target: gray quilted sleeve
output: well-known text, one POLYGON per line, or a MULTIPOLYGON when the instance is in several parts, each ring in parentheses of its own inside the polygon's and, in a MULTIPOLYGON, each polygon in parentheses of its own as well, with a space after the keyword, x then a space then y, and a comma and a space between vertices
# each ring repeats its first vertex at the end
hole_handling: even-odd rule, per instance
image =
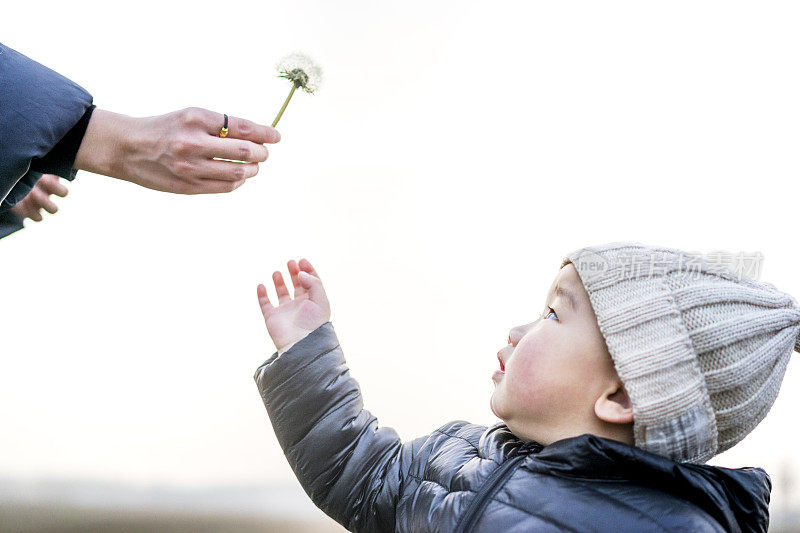
POLYGON ((427 436, 403 444, 394 429, 379 426, 376 417, 364 409, 360 390, 356 381, 351 377, 332 325, 329 321, 280 355, 275 354, 257 369, 254 377, 279 442, 295 474, 306 492, 320 509, 351 531, 393 531, 395 526, 395 510, 404 478, 410 467, 412 458, 427 436))

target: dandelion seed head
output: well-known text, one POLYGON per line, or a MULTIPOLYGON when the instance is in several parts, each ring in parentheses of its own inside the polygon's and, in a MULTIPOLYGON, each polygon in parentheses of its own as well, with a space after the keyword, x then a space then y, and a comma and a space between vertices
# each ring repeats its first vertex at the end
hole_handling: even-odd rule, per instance
POLYGON ((301 89, 308 93, 313 94, 319 89, 322 79, 322 70, 309 56, 296 52, 286 56, 277 63, 276 68, 280 77, 290 80, 296 87, 301 89))

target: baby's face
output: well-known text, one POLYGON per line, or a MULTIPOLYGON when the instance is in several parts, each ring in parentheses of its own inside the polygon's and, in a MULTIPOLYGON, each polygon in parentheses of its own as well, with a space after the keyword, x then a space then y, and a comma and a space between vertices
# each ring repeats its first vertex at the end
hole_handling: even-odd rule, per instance
POLYGON ((569 262, 559 272, 548 293, 542 315, 534 322, 513 328, 509 335, 509 344, 498 352, 501 368, 492 378, 495 383, 495 389, 491 398, 491 407, 494 414, 504 421, 513 433, 524 440, 535 440, 544 445, 583 432, 583 428, 597 420, 594 409, 596 401, 617 377, 611 358, 599 329, 590 301, 574 266, 569 262))

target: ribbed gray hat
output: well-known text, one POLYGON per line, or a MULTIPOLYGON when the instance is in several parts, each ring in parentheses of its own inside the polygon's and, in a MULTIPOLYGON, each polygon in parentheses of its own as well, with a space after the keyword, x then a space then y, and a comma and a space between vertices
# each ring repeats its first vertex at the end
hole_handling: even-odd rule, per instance
POLYGON ((800 350, 800 306, 795 299, 768 283, 757 281, 707 260, 704 256, 669 248, 648 246, 635 242, 620 242, 580 249, 568 255, 561 264, 573 263, 587 292, 616 369, 633 405, 635 446, 677 461, 702 463, 738 443, 765 417, 776 397, 793 350, 800 350))

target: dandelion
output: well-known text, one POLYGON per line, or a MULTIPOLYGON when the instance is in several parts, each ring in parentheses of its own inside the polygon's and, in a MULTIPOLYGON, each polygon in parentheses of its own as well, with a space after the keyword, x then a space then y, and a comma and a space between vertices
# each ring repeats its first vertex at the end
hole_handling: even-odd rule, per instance
POLYGON ((299 88, 310 94, 314 94, 319 88, 322 78, 322 72, 320 67, 309 57, 299 53, 292 53, 282 59, 276 66, 280 77, 288 80, 292 82, 292 86, 289 94, 271 126, 275 127, 280 119, 293 95, 295 90, 299 88))

